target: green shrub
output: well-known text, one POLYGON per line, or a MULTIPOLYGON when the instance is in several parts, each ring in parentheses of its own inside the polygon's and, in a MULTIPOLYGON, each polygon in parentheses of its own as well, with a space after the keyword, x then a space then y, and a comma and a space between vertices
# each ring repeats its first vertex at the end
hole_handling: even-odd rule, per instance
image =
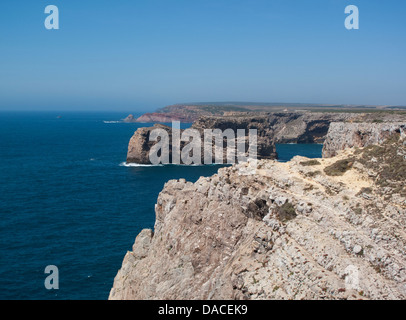
POLYGON ((316 176, 322 173, 321 172, 321 171, 318 170, 316 171, 309 172, 305 174, 307 177, 311 177, 311 178, 316 176))
POLYGON ((297 216, 296 211, 293 205, 289 202, 285 202, 285 204, 284 204, 278 208, 277 213, 278 219, 282 222, 286 222, 293 219, 297 216))
POLYGON ((311 166, 318 165, 322 164, 317 160, 313 159, 312 160, 304 161, 300 162, 299 164, 303 166, 311 166))
POLYGON ((371 194, 373 190, 371 189, 373 188, 367 187, 362 187, 358 193, 356 194, 359 195, 360 195, 364 193, 369 194, 371 194))
POLYGON ((342 176, 345 172, 351 168, 354 162, 354 160, 352 159, 343 159, 345 160, 340 160, 329 166, 324 169, 324 171, 327 175, 332 176, 342 176))
POLYGON ((362 209, 360 208, 354 208, 353 211, 358 215, 362 214, 362 209))
POLYGON ((364 148, 362 156, 359 160, 366 168, 371 169, 376 172, 376 183, 382 187, 390 187, 395 188, 400 185, 403 186, 406 179, 406 161, 403 155, 405 152, 405 146, 401 140, 399 140, 401 134, 395 133, 390 136, 380 145, 371 145, 364 148))

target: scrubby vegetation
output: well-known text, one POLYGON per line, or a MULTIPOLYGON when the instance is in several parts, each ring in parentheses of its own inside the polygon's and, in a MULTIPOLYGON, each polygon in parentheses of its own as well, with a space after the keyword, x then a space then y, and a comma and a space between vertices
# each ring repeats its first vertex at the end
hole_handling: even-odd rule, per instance
POLYGON ((286 202, 281 206, 279 207, 277 211, 277 215, 278 219, 282 222, 286 222, 293 219, 297 216, 295 208, 290 202, 286 202))
POLYGON ((371 194, 373 190, 371 190, 373 189, 368 187, 364 187, 360 189, 360 190, 357 194, 357 195, 366 194, 371 194))
POLYGON ((299 164, 303 166, 313 166, 322 164, 317 160, 315 159, 311 159, 313 160, 303 161, 299 163, 299 164))
POLYGON ((390 137, 381 145, 374 145, 366 147, 363 149, 358 151, 358 153, 362 154, 359 160, 365 167, 376 172, 375 182, 381 187, 388 187, 392 189, 393 193, 400 193, 406 195, 405 185, 406 177, 406 146, 400 138, 400 134, 396 133, 390 137))
POLYGON ((318 171, 312 171, 305 174, 306 177, 308 177, 312 178, 316 176, 321 174, 321 171, 317 170, 318 171))
POLYGON ((354 160, 352 159, 343 159, 345 160, 340 160, 325 168, 324 171, 327 175, 332 176, 340 176, 342 175, 351 168, 354 162, 354 160))

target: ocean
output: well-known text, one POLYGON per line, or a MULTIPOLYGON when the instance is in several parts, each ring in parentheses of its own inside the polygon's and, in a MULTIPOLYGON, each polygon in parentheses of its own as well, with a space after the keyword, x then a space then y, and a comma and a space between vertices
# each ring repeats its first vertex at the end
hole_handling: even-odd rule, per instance
MULTIPOLYGON (((118 120, 126 117, 126 113, 44 112, 0 112, 0 299, 106 300, 126 251, 130 250, 137 234, 144 228, 153 228, 155 220, 154 206, 166 180, 182 178, 194 182, 201 176, 209 176, 217 172, 219 166, 124 166, 128 142, 135 130, 148 124, 122 123, 118 120), (44 272, 47 265, 56 265, 59 271, 59 290, 47 290, 43 284, 47 276, 44 272)), ((322 145, 291 145, 276 145, 280 161, 287 161, 297 154, 313 158, 321 156, 322 145)))

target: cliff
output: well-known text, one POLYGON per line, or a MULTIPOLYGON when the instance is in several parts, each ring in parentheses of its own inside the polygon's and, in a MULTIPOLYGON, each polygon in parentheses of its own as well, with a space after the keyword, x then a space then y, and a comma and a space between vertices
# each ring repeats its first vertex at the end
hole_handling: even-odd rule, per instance
MULTIPOLYGON (((330 156, 335 154, 335 150, 343 149, 352 146, 362 146, 374 143, 379 143, 401 124, 394 120, 400 121, 403 116, 386 113, 373 114, 365 113, 327 113, 308 112, 304 113, 296 112, 262 113, 227 112, 222 116, 202 116, 192 124, 192 128, 197 129, 203 138, 204 129, 219 129, 223 132, 231 128, 235 133, 239 129, 249 130, 256 129, 257 133, 258 151, 257 155, 258 159, 277 159, 275 143, 323 143, 332 124, 328 141, 324 148, 324 156, 330 156), (351 124, 340 131, 342 126, 333 124, 337 122, 351 124), (364 122, 368 124, 361 131, 361 126, 364 122)), ((149 151, 154 144, 149 141, 149 134, 154 127, 141 128, 136 131, 130 141, 128 146, 127 163, 149 164, 149 151)), ((170 134, 170 126, 158 125, 166 130, 170 134)), ((202 158, 205 150, 202 150, 202 158)))
POLYGON ((156 124, 152 127, 145 127, 137 129, 137 130, 131 138, 129 142, 127 156, 127 163, 150 164, 149 153, 152 147, 156 142, 150 140, 150 135, 151 131, 158 128, 163 129, 170 133, 170 127, 160 124, 156 124))
POLYGON ((380 144, 384 141, 391 135, 396 132, 404 136, 406 135, 406 122, 378 123, 347 123, 337 122, 330 125, 323 147, 323 157, 331 157, 336 155, 340 151, 348 148, 357 147, 364 147, 376 144, 380 144))
MULTIPOLYGON (((129 142, 127 156, 127 163, 150 164, 151 162, 149 157, 151 148, 157 143, 151 140, 150 135, 153 130, 157 128, 164 129, 168 134, 169 140, 168 148, 169 146, 169 163, 172 163, 172 153, 173 145, 172 128, 162 124, 156 124, 152 127, 145 127, 137 129, 137 130, 131 138, 129 142)), ((267 136, 257 136, 257 150, 256 157, 259 159, 277 159, 276 147, 272 140, 267 136)), ((203 144, 204 138, 204 132, 202 128, 192 127, 200 133, 201 145, 200 156, 200 162, 201 164, 205 163, 204 159, 206 150, 203 144)), ((223 138, 223 163, 227 163, 227 154, 226 149, 228 141, 223 138)), ((214 138, 211 146, 212 150, 212 162, 215 162, 215 142, 214 138)), ((248 145, 248 130, 246 130, 246 145, 245 151, 248 151, 249 146, 248 145)), ((181 150, 190 143, 187 142, 180 142, 180 146, 181 150)), ((237 135, 235 135, 234 143, 237 147, 237 135)), ((238 162, 238 158, 234 157, 235 162, 238 162)), ((181 135, 184 130, 180 130, 181 135)))
POLYGON ((145 113, 133 122, 150 123, 169 123, 173 121, 179 121, 185 123, 191 123, 198 119, 199 117, 203 116, 218 115, 220 116, 224 114, 224 112, 231 111, 247 111, 243 108, 234 106, 224 106, 202 105, 179 105, 175 105, 167 106, 156 111, 152 113, 145 113))
POLYGON ((196 121, 202 116, 224 116, 233 113, 252 113, 256 114, 261 113, 279 112, 283 111, 294 112, 298 111, 303 112, 311 111, 332 112, 372 112, 376 114, 376 112, 385 111, 402 113, 401 108, 386 106, 345 105, 328 105, 314 104, 292 103, 267 103, 245 102, 208 102, 206 103, 180 104, 170 105, 160 109, 152 113, 147 113, 138 118, 133 120, 134 122, 151 123, 161 122, 162 123, 169 123, 173 121, 179 121, 189 123, 196 121))
POLYGON ((270 160, 261 160, 255 168, 252 163, 244 163, 221 169, 212 177, 199 179, 195 184, 182 179, 168 181, 159 195, 155 208, 156 218, 154 230, 144 230, 137 236, 132 251, 126 254, 121 268, 116 275, 109 299, 406 299, 406 190, 404 184, 406 177, 406 142, 396 132, 380 145, 342 151, 337 157, 312 160, 298 156, 286 164, 270 160))
POLYGON ((191 123, 196 120, 198 116, 194 114, 182 113, 174 113, 176 112, 166 113, 155 112, 153 113, 146 113, 141 116, 133 121, 131 122, 150 123, 170 123, 173 121, 179 121, 185 123, 191 123))
POLYGON ((220 116, 202 116, 192 124, 194 128, 218 128, 222 130, 229 128, 235 129, 240 128, 254 128, 258 130, 259 136, 266 136, 275 143, 323 143, 329 129, 331 123, 338 122, 354 123, 355 122, 366 122, 375 125, 377 121, 384 123, 398 121, 406 121, 405 115, 396 115, 389 113, 352 113, 346 112, 342 113, 336 112, 284 112, 262 113, 244 113, 239 112, 220 116))

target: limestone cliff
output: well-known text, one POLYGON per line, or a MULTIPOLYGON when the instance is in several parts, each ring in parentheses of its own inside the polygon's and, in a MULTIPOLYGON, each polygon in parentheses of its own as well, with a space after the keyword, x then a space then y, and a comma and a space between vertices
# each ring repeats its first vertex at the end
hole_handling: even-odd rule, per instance
MULTIPOLYGON (((152 147, 157 142, 151 141, 150 136, 151 133, 154 129, 159 128, 164 130, 168 133, 169 141, 169 160, 172 164, 172 149, 173 145, 172 128, 162 124, 155 124, 153 127, 139 128, 134 134, 130 140, 128 147, 127 158, 127 163, 150 164, 149 154, 152 147)), ((257 150, 256 157, 259 159, 276 159, 277 157, 276 148, 274 142, 266 135, 264 136, 258 136, 257 141, 257 150)), ((223 142, 223 163, 227 163, 227 154, 226 149, 228 141, 224 137, 223 142)), ((202 144, 200 153, 201 157, 200 163, 205 163, 204 159, 205 155, 205 146, 202 144)), ((212 161, 215 162, 215 139, 213 139, 211 147, 212 149, 212 161)), ((248 153, 248 130, 246 130, 246 147, 245 149, 247 155, 248 153)), ((180 145, 181 151, 189 143, 181 141, 180 145)), ((198 130, 200 133, 200 138, 203 143, 204 140, 204 134, 203 130, 198 130)), ((237 144, 237 138, 234 139, 235 147, 237 144)), ((237 162, 239 158, 235 157, 233 161, 237 162)), ((184 131, 183 130, 179 130, 180 134, 184 131)))
POLYGON ((149 164, 151 163, 149 157, 149 152, 152 147, 156 142, 150 140, 150 134, 152 130, 158 128, 163 129, 170 133, 170 127, 160 124, 156 124, 152 127, 148 127, 142 128, 137 129, 137 130, 131 138, 129 142, 127 156, 127 163, 149 164))
POLYGON ((109 299, 406 299, 406 192, 404 184, 406 177, 406 142, 395 133, 381 145, 343 151, 336 157, 317 160, 297 157, 286 164, 271 160, 244 163, 221 169, 212 177, 199 179, 195 184, 182 179, 168 181, 159 195, 155 209, 156 219, 154 230, 143 230, 136 238, 132 252, 127 253, 114 281, 109 299))
POLYGON ((240 113, 227 114, 220 116, 203 116, 193 123, 193 127, 198 128, 218 128, 224 130, 228 128, 246 128, 257 129, 260 136, 267 137, 276 143, 323 143, 329 129, 331 123, 338 122, 344 122, 348 123, 357 122, 375 123, 373 122, 383 122, 406 121, 405 115, 395 115, 388 113, 381 113, 377 114, 369 113, 352 113, 322 112, 290 112, 256 113, 240 113))
POLYGON ((375 123, 347 123, 337 122, 330 125, 323 147, 323 157, 331 157, 335 155, 340 151, 348 148, 357 147, 363 147, 375 144, 380 144, 392 134, 396 132, 401 134, 402 136, 406 135, 406 122, 375 123))
MULTIPOLYGON (((205 129, 219 129, 223 131, 231 129, 235 132, 239 129, 249 130, 256 129, 258 133, 258 159, 273 159, 277 158, 275 143, 323 143, 325 139, 331 124, 337 122, 354 123, 350 126, 344 128, 345 133, 340 131, 341 126, 333 125, 328 138, 328 143, 325 147, 324 156, 330 156, 335 154, 334 149, 342 149, 352 145, 360 146, 380 141, 395 128, 400 125, 394 121, 406 121, 406 117, 400 114, 396 115, 389 113, 367 113, 303 112, 254 113, 250 112, 224 112, 223 116, 202 116, 192 124, 192 128, 199 130, 202 138, 205 129), (360 127, 360 123, 370 123, 363 129, 355 129, 360 127), (373 131, 377 132, 382 128, 381 138, 373 131), (350 140, 349 136, 351 131, 355 132, 350 140), (338 134, 341 137, 342 141, 335 138, 338 134), (366 138, 372 135, 371 139, 366 138), (359 134, 354 131, 358 130, 359 134)), ((127 159, 127 163, 140 163, 145 164, 149 163, 148 154, 153 144, 149 142, 149 134, 153 127, 148 128, 142 128, 136 131, 129 144, 127 159)), ((163 125, 159 125, 169 132, 170 128, 163 125)))

